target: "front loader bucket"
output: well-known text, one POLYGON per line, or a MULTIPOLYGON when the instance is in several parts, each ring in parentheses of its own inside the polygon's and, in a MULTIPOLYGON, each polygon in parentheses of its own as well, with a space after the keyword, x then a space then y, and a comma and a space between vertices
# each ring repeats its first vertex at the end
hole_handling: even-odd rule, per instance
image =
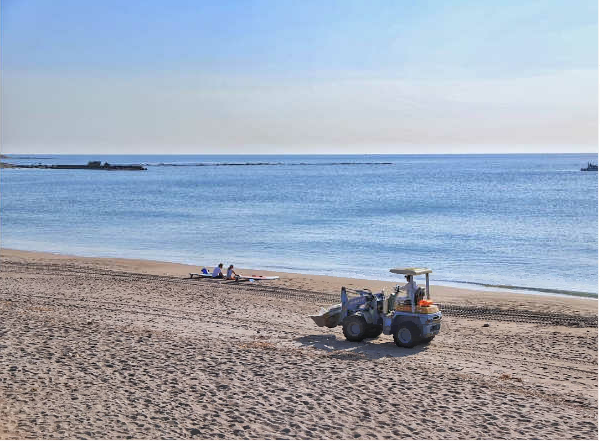
POLYGON ((309 317, 320 327, 325 327, 332 328, 336 327, 339 323, 341 318, 341 305, 336 305, 327 310, 322 309, 319 315, 310 315, 309 317))
POLYGON ((326 317, 323 315, 310 315, 312 316, 308 316, 315 322, 317 326, 322 327, 326 326, 326 317))

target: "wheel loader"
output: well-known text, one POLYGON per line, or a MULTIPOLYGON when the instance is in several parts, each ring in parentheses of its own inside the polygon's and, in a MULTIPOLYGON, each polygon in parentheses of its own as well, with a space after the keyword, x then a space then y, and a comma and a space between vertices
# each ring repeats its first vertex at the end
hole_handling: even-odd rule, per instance
POLYGON ((366 338, 375 338, 382 334, 392 335, 397 346, 401 347, 410 348, 419 343, 431 341, 440 331, 442 315, 438 307, 430 300, 429 275, 433 271, 428 268, 394 268, 390 272, 407 276, 410 284, 415 276, 425 275, 425 290, 419 288, 405 294, 399 284, 394 289, 391 295, 387 296, 384 291, 374 294, 369 290, 352 290, 342 287, 341 292, 341 303, 334 305, 327 309, 322 308, 320 314, 310 316, 317 325, 331 328, 342 326, 344 336, 348 341, 359 342, 366 338))

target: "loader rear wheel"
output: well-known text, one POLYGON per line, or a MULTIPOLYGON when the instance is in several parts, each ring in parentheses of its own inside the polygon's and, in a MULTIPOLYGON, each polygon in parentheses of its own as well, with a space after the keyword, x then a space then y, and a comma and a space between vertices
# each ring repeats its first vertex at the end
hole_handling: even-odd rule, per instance
POLYGON ((348 341, 357 342, 361 341, 365 338, 365 334, 367 326, 364 318, 360 316, 350 316, 345 319, 343 323, 343 331, 344 335, 348 341))
POLYGON ((419 334, 417 327, 412 323, 408 322, 409 323, 402 323, 394 333, 394 340, 397 346, 402 347, 408 348, 412 348, 418 342, 418 338, 419 334))
POLYGON ((368 338, 376 338, 380 336, 382 334, 383 330, 381 326, 375 326, 368 328, 365 333, 365 337, 368 338))

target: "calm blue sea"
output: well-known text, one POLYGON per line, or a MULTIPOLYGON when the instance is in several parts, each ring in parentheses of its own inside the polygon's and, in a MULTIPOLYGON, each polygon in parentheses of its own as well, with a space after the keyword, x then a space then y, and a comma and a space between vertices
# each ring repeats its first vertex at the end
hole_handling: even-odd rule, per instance
POLYGON ((0 238, 2 247, 83 255, 142 258, 213 266, 219 262, 244 267, 319 274, 393 280, 387 269, 402 266, 428 266, 434 269, 433 282, 439 284, 463 283, 513 286, 592 293, 598 293, 598 173, 579 171, 589 161, 598 162, 597 154, 561 155, 227 156, 49 156, 6 159, 14 163, 85 163, 94 159, 116 164, 147 163, 147 172, 25 169, 3 169, 0 173, 0 238), (266 164, 236 166, 215 164, 248 162, 266 164))

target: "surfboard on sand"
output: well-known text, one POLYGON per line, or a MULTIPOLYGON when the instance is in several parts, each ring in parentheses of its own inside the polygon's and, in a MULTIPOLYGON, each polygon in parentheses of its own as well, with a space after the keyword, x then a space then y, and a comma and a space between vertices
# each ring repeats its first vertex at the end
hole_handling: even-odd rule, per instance
POLYGON ((212 278, 212 274, 192 273, 188 273, 190 274, 190 278, 212 278))
POLYGON ((248 279, 265 280, 275 280, 279 279, 279 276, 258 276, 253 274, 250 276, 248 276, 240 274, 240 278, 248 279))
POLYGON ((244 280, 242 281, 249 280, 275 280, 279 279, 279 276, 272 276, 252 275, 239 275, 239 279, 237 280, 244 280))

